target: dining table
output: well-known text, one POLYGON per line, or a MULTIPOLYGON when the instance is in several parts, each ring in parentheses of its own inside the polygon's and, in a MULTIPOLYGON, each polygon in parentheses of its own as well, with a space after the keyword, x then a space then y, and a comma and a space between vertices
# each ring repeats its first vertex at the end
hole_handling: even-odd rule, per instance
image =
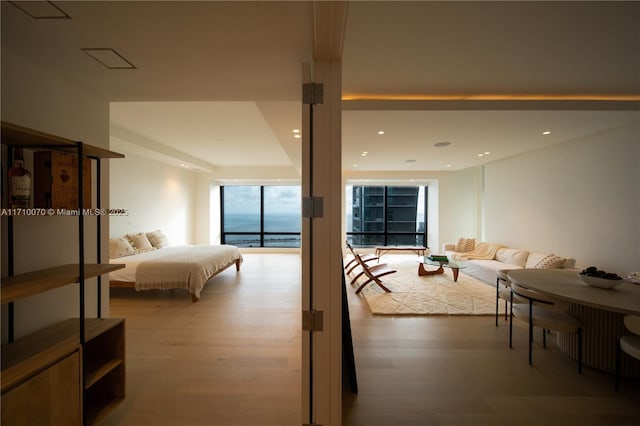
MULTIPOLYGON (((623 322, 626 315, 640 315, 640 285, 624 281, 614 288, 608 289, 590 286, 582 281, 577 270, 551 269, 520 269, 509 271, 509 280, 521 286, 569 303, 569 313, 581 322, 583 337, 583 364, 612 374, 615 369, 615 356, 618 339, 625 334, 630 334, 623 322)), ((557 345, 560 350, 576 360, 578 355, 578 340, 575 333, 558 332, 557 345)), ((629 377, 640 377, 640 361, 628 356, 623 356, 621 361, 621 375, 629 377)))

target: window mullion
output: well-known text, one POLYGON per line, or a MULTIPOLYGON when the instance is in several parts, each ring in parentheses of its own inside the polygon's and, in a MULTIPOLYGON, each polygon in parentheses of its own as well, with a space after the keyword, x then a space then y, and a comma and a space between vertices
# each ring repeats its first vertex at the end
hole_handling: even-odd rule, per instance
POLYGON ((264 186, 261 185, 260 188, 260 247, 264 247, 264 228, 265 230, 264 223, 264 186))

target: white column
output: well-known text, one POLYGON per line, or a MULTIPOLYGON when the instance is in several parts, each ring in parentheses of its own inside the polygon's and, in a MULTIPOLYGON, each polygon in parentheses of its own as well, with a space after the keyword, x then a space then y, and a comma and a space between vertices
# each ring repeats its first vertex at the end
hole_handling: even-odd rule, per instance
POLYGON ((302 236, 302 250, 303 310, 323 311, 323 330, 310 333, 303 330, 302 393, 302 424, 341 425, 342 415, 342 304, 342 182, 341 153, 341 54, 347 6, 346 2, 319 2, 314 2, 314 62, 312 67, 303 74, 303 80, 323 85, 323 98, 321 103, 314 104, 310 115, 308 105, 303 105, 302 196, 321 198, 323 203, 323 213, 321 217, 303 219, 302 236))

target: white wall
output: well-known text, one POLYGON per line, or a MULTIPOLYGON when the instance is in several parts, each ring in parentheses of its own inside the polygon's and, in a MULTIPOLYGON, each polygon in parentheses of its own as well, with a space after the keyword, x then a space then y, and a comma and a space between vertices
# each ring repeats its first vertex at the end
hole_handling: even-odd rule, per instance
MULTIPOLYGON (((32 64, 10 51, 2 48, 2 120, 101 147, 108 148, 108 106, 107 102, 32 64)), ((27 218, 23 217, 15 219, 15 274, 66 263, 78 262, 78 230, 77 218, 63 217, 43 217, 27 218)), ((70 285, 15 302, 15 334, 16 338, 57 321, 79 315, 77 286, 70 285)), ((96 262, 96 219, 86 218, 85 241, 88 262, 96 262)), ((93 316, 96 312, 96 279, 86 281, 86 315, 93 316)), ((102 196, 103 207, 108 206, 108 170, 111 159, 103 163, 102 196)), ((102 304, 103 316, 108 316, 109 295, 108 286, 102 285, 102 304)), ((103 219, 102 252, 108 253, 108 220, 103 219)), ((6 219, 3 217, 3 267, 6 267, 6 219)), ((6 306, 3 305, 3 341, 6 337, 6 306)), ((7 169, 2 169, 3 177, 7 169)))
POLYGON ((171 244, 194 244, 196 197, 196 173, 137 156, 123 151, 127 158, 112 163, 110 176, 111 204, 112 208, 128 210, 128 216, 110 216, 110 237, 119 237, 130 233, 149 232, 160 229, 166 234, 171 244))
POLYGON ((438 224, 440 241, 440 250, 443 243, 455 243, 460 237, 475 238, 479 241, 483 240, 481 219, 482 215, 481 180, 481 167, 473 167, 464 170, 443 174, 439 181, 439 198, 438 202, 439 220, 438 224))
POLYGON ((528 154, 487 164, 485 170, 486 239, 511 246, 576 258, 578 266, 594 265, 602 269, 621 274, 640 270, 640 127, 636 124, 556 145, 528 154))

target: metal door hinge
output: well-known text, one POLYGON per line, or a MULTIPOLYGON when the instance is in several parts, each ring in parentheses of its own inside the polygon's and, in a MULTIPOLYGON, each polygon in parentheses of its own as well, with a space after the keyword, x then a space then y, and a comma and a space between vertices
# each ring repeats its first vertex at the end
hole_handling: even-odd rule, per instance
POLYGON ((306 197, 302 199, 302 217, 307 218, 314 218, 323 217, 323 197, 306 197))
POLYGON ((323 331, 323 311, 307 310, 302 312, 302 329, 305 331, 323 331))
POLYGON ((303 104, 323 104, 323 83, 304 83, 303 86, 303 104))

